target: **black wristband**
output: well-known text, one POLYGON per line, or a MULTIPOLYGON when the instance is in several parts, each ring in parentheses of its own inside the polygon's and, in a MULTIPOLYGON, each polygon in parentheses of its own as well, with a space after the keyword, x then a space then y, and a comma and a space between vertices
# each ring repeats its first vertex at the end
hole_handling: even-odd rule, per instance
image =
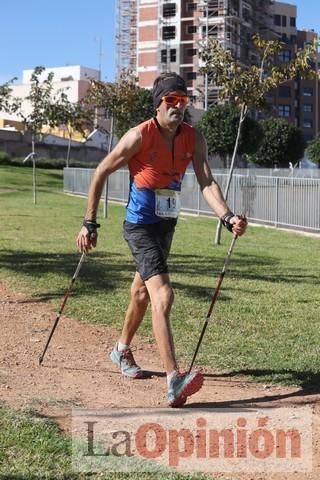
POLYGON ((230 219, 235 216, 233 212, 231 211, 229 211, 225 213, 220 219, 225 228, 231 232, 233 231, 233 226, 230 222, 230 219))
POLYGON ((100 228, 100 224, 99 224, 94 220, 86 220, 86 218, 83 222, 83 226, 85 226, 90 234, 94 233, 98 227, 99 228, 100 228))

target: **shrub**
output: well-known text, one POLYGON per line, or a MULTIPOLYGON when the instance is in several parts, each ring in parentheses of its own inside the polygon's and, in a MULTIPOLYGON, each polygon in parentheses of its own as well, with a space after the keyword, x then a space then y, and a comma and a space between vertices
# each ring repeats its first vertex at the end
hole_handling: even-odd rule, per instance
MULTIPOLYGON (((36 157, 36 168, 55 169, 63 169, 66 165, 66 160, 62 158, 55 159, 36 157)), ((32 167, 32 161, 30 160, 23 164, 24 158, 17 157, 11 158, 10 155, 5 152, 0 151, 0 165, 19 166, 28 167, 32 167)), ((69 166, 76 168, 95 168, 99 163, 99 161, 89 162, 74 160, 69 160, 69 166)))

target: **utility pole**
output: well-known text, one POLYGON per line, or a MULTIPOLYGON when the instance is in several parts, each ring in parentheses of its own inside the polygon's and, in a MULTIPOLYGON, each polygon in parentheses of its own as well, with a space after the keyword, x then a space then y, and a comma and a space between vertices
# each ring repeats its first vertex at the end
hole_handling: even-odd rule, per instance
MULTIPOLYGON (((206 36, 205 43, 207 47, 208 45, 209 25, 209 11, 208 0, 207 0, 205 5, 206 19, 206 36)), ((205 93, 204 110, 207 111, 208 109, 208 74, 206 71, 205 76, 205 93)))
POLYGON ((102 39, 100 36, 99 40, 99 44, 98 61, 99 78, 100 82, 102 78, 101 77, 102 60, 102 39))
MULTIPOLYGON (((319 55, 320 55, 319 51, 319 47, 317 47, 317 49, 315 59, 315 136, 317 136, 319 132, 319 112, 318 108, 319 96, 319 80, 320 82, 319 75, 319 55)), ((319 44, 319 36, 317 34, 316 40, 318 46, 319 44)))

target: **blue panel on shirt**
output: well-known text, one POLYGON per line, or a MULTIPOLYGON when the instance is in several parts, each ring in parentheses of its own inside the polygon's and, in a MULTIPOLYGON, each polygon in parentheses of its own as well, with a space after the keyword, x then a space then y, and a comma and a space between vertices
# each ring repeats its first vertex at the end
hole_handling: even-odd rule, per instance
MULTIPOLYGON (((152 224, 158 222, 163 219, 155 214, 155 195, 154 190, 146 188, 142 188, 138 189, 135 184, 133 180, 130 181, 129 197, 127 206, 126 211, 126 221, 131 223, 140 224, 152 224)), ((167 188, 178 191, 182 190, 181 189, 181 182, 173 181, 167 188)))

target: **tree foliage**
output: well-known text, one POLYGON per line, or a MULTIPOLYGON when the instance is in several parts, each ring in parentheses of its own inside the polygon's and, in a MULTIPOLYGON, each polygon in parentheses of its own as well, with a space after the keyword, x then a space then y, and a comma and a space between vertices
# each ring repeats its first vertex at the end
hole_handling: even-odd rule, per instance
POLYGON ((319 164, 318 165, 320 169, 320 134, 319 134, 310 142, 307 148, 307 155, 310 160, 317 164, 319 164))
MULTIPOLYGON (((227 200, 231 181, 243 125, 249 109, 260 110, 267 106, 266 95, 270 90, 295 77, 299 74, 302 78, 309 78, 315 75, 312 65, 317 55, 317 42, 312 43, 297 51, 294 59, 286 64, 274 61, 284 46, 278 41, 265 40, 255 34, 252 39, 255 48, 260 59, 260 65, 245 65, 234 59, 229 51, 222 47, 216 39, 209 39, 199 53, 204 65, 201 72, 207 75, 210 82, 220 88, 220 97, 230 99, 240 106, 240 115, 237 134, 234 146, 230 169, 224 195, 227 200)), ((221 222, 219 222, 216 234, 216 243, 220 243, 221 227, 221 222)))
MULTIPOLYGON (((207 141, 208 147, 209 154, 217 154, 224 158, 232 154, 236 140, 240 116, 240 109, 236 105, 229 103, 213 106, 204 114, 197 126, 203 133, 207 141)), ((262 130, 258 122, 250 117, 246 117, 243 124, 239 142, 238 153, 242 154, 245 153, 250 154, 257 150, 263 134, 262 130)))
POLYGON ((104 116, 107 114, 114 118, 116 135, 120 137, 130 128, 152 116, 154 112, 151 92, 145 89, 142 89, 137 86, 137 79, 131 71, 123 70, 115 83, 108 83, 96 80, 92 80, 85 101, 87 106, 101 111, 104 116))
POLYGON ((303 48, 297 51, 294 59, 287 63, 276 63, 275 59, 283 48, 283 43, 276 41, 265 40, 255 34, 252 39, 255 50, 261 60, 260 65, 244 65, 233 58, 230 52, 222 47, 218 41, 214 39, 209 39, 208 44, 204 46, 200 52, 200 57, 206 63, 200 71, 209 75, 210 82, 214 85, 222 87, 220 94, 221 98, 225 98, 232 99, 237 105, 246 105, 247 108, 262 109, 266 108, 266 95, 269 91, 285 82, 294 78, 299 74, 301 78, 308 78, 313 77, 315 73, 311 62, 316 59, 317 47, 317 42, 308 44, 303 48))
POLYGON ((76 131, 85 136, 87 130, 91 130, 93 128, 94 120, 94 114, 92 110, 84 107, 81 101, 71 103, 65 91, 61 90, 53 97, 52 103, 49 105, 48 118, 49 126, 53 128, 61 126, 65 126, 70 137, 72 136, 72 132, 76 131))
POLYGON ((263 130, 263 138, 260 146, 258 150, 251 158, 254 162, 263 167, 271 168, 276 167, 288 168, 290 161, 293 165, 303 157, 304 151, 306 144, 302 132, 296 127, 283 119, 268 119, 260 122, 263 130))
POLYGON ((148 119, 154 115, 154 111, 152 93, 151 91, 146 89, 137 87, 133 100, 132 109, 128 110, 123 110, 120 116, 116 117, 116 124, 115 128, 117 136, 120 137, 129 129, 148 119))
POLYGON ((18 78, 15 77, 1 85, 0 86, 0 111, 3 111, 7 113, 15 113, 20 108, 21 104, 17 98, 13 98, 11 94, 12 90, 11 86, 12 86, 13 82, 18 78))
POLYGON ((45 125, 49 124, 50 108, 52 101, 51 97, 53 86, 53 72, 48 73, 47 79, 41 80, 41 74, 45 71, 45 67, 41 66, 36 66, 31 76, 30 90, 29 95, 25 98, 31 103, 31 109, 29 114, 25 114, 21 109, 19 113, 23 120, 27 128, 32 134, 34 136, 40 133, 45 125))

